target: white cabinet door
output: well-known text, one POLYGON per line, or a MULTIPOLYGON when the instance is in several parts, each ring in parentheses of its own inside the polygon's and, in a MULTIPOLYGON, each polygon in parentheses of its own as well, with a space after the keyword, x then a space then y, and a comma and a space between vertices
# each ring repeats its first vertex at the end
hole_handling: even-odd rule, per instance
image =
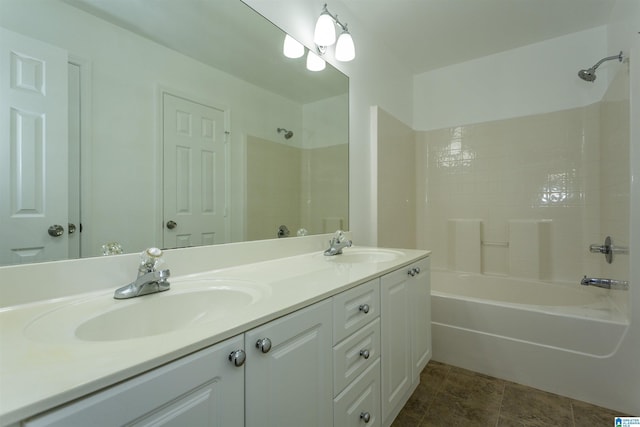
POLYGON ((245 405, 246 427, 314 426, 321 427, 331 426, 333 422, 332 393, 332 307, 331 300, 326 300, 261 326, 245 334, 245 344, 247 351, 245 405), (260 339, 261 348, 256 347, 260 339))
POLYGON ((431 357, 431 316, 430 293, 430 258, 425 258, 414 265, 410 268, 416 268, 415 275, 410 278, 410 288, 412 339, 412 375, 414 384, 419 381, 420 372, 424 369, 431 357))
POLYGON ((430 271, 430 260, 427 258, 381 277, 381 302, 382 382, 382 417, 385 425, 389 425, 405 403, 411 392, 418 385, 420 373, 431 357, 430 271))
POLYGON ((411 342, 410 320, 409 277, 406 267, 381 277, 381 317, 382 369, 381 373, 382 415, 385 426, 396 414, 396 408, 403 403, 404 398, 411 388, 412 382, 411 342))
POLYGON ((59 426, 57 427, 112 426, 212 426, 229 427, 244 426, 244 367, 236 367, 229 359, 230 353, 243 348, 243 337, 238 336, 154 370, 58 409, 31 419, 24 423, 24 427, 59 426))

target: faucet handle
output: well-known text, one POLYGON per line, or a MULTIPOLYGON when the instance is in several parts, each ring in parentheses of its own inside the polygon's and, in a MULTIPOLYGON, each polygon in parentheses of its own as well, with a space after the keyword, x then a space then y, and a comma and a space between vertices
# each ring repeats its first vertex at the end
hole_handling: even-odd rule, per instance
POLYGON ((156 247, 148 248, 140 254, 139 275, 141 275, 158 270, 168 270, 166 263, 162 257, 163 253, 162 250, 156 247))

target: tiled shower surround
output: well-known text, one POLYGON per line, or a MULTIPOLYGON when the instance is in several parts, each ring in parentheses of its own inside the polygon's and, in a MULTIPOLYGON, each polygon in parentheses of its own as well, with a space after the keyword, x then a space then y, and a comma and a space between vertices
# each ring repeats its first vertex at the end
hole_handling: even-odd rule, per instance
POLYGON ((576 283, 584 274, 628 280, 628 255, 617 256, 613 265, 604 264, 604 256, 588 253, 589 244, 602 243, 606 235, 611 235, 615 244, 627 246, 629 231, 629 84, 628 67, 623 67, 601 102, 584 107, 535 115, 428 131, 416 132, 418 215, 418 247, 433 248, 432 264, 437 268, 449 268, 449 221, 453 219, 479 219, 481 223, 481 273, 509 275, 509 220, 551 220, 548 246, 536 249, 549 254, 549 280, 576 283))
POLYGON ((341 144, 309 149, 304 149, 248 135, 247 140, 247 207, 246 240, 254 240, 275 238, 279 225, 286 225, 294 237, 302 226, 312 234, 324 233, 347 228, 348 218, 348 144, 341 144))

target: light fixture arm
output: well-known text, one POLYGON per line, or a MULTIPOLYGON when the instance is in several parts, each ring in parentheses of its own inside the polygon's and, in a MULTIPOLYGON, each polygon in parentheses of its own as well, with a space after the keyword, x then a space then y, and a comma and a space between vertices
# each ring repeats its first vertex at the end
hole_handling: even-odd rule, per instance
POLYGON ((334 21, 341 29, 343 31, 347 31, 347 23, 341 23, 338 18, 338 16, 336 13, 335 15, 330 12, 327 7, 327 6, 326 2, 323 7, 323 9, 322 13, 325 13, 331 17, 334 21))

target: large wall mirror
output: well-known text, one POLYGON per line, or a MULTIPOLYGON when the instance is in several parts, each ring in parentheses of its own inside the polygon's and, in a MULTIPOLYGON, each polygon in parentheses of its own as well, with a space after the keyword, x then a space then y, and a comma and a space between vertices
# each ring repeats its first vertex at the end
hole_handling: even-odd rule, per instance
POLYGON ((0 265, 5 265, 103 255, 103 251, 138 252, 151 245, 169 248, 275 238, 283 225, 290 235, 323 233, 348 228, 348 78, 328 64, 322 72, 307 71, 304 58, 288 59, 281 52, 285 33, 239 0, 1 0, 0 5, 1 84, 0 91, 0 265))

